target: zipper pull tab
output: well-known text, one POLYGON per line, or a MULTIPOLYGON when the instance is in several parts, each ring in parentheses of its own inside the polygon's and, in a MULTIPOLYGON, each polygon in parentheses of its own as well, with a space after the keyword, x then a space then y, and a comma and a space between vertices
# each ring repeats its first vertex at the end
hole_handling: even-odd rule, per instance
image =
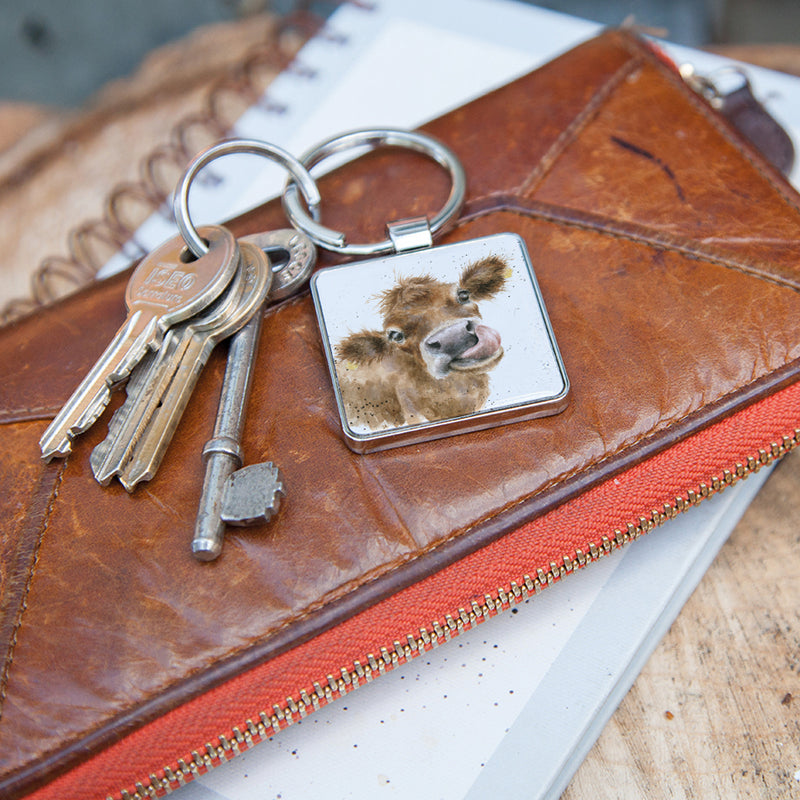
POLYGON ((791 171, 795 160, 795 150, 791 139, 786 131, 755 96, 746 72, 737 66, 725 67, 706 76, 698 74, 690 63, 680 66, 680 73, 689 86, 715 109, 775 167, 786 176, 791 171), (731 75, 739 79, 739 85, 724 91, 720 80, 731 75))

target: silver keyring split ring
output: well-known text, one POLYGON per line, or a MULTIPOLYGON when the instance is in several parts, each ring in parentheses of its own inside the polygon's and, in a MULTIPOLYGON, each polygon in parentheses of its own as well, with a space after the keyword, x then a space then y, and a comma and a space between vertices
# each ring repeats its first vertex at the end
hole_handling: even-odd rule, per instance
POLYGON ((277 163, 288 171, 293 181, 292 186, 299 186, 304 199, 314 219, 319 219, 320 194, 314 179, 300 161, 282 148, 264 141, 244 139, 233 139, 210 147, 196 156, 185 172, 176 190, 173 202, 173 209, 176 222, 182 236, 190 250, 199 258, 208 252, 208 245, 199 234, 191 218, 188 206, 188 195, 192 182, 200 170, 216 159, 225 155, 239 153, 261 155, 277 163))
MULTIPOLYGON (((360 130, 338 135, 323 142, 303 155, 300 160, 305 168, 310 169, 332 155, 354 148, 365 147, 371 150, 385 146, 403 147, 430 157, 449 172, 452 183, 451 190, 445 205, 429 222, 429 229, 432 236, 441 231, 459 212, 463 204, 466 192, 466 175, 460 162, 453 152, 439 141, 425 134, 398 129, 387 129, 360 130)), ((314 207, 308 204, 311 215, 301 204, 296 183, 288 182, 282 198, 284 210, 293 225, 306 234, 319 246, 332 251, 352 255, 379 255, 394 252, 395 247, 391 237, 377 243, 357 244, 348 244, 344 233, 325 227, 318 222, 319 217, 314 207)), ((300 191, 305 195, 301 184, 300 191)))

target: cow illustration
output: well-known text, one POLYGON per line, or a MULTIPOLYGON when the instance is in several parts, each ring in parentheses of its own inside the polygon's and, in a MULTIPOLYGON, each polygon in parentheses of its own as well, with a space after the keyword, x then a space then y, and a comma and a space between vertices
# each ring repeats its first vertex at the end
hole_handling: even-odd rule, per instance
POLYGON ((473 413, 483 407, 489 396, 489 372, 503 357, 500 333, 483 323, 477 303, 495 297, 505 286, 511 269, 506 261, 496 256, 490 256, 465 266, 457 283, 447 283, 427 275, 398 278, 395 285, 378 296, 378 307, 383 317, 383 330, 365 330, 347 335, 335 347, 336 368, 343 401, 350 426, 378 430, 456 417, 473 413))

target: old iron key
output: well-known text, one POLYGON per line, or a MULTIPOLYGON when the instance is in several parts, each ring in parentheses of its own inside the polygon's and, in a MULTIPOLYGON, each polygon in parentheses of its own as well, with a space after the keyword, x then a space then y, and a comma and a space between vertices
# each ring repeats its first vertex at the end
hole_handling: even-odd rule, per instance
POLYGON ((66 456, 70 452, 72 439, 89 428, 98 418, 108 403, 112 388, 123 381, 148 351, 159 347, 168 328, 192 316, 219 296, 231 280, 238 263, 238 247, 234 238, 226 229, 216 226, 206 226, 202 233, 209 243, 209 252, 197 259, 183 255, 188 251, 182 238, 178 236, 164 243, 142 260, 131 276, 125 294, 128 317, 104 352, 39 439, 43 459, 66 456))
MULTIPOLYGON (((247 525, 268 521, 277 511, 285 490, 279 470, 270 461, 242 468, 243 458, 241 443, 246 407, 250 391, 263 315, 259 311, 231 342, 213 435, 203 448, 206 470, 191 552, 201 561, 210 561, 218 557, 221 552, 226 524, 247 525)), ((282 299, 296 292, 307 282, 316 260, 316 248, 306 235, 292 229, 287 229, 247 236, 240 240, 243 247, 253 243, 273 258, 282 251, 288 254, 288 261, 275 271, 270 300, 282 299)))

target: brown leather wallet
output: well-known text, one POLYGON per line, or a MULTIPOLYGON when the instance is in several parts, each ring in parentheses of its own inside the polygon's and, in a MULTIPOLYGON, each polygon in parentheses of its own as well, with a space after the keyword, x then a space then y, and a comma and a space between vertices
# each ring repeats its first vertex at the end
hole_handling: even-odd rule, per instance
MULTIPOLYGON (((5 797, 143 796, 168 788, 392 667, 565 576, 794 448, 800 436, 800 271, 795 260, 800 218, 797 194, 647 43, 628 32, 611 31, 424 127, 454 150, 468 171, 468 198, 462 217, 441 241, 454 242, 498 232, 517 233, 527 245, 573 389, 568 407, 557 415, 367 455, 351 453, 342 438, 311 298, 306 294, 267 308, 243 445, 247 462, 274 460, 283 470, 289 497, 276 518, 264 529, 229 530, 221 559, 201 565, 188 549, 204 472, 200 451, 212 428, 225 356, 222 348, 208 364, 159 474, 132 494, 93 482, 88 455, 106 431, 102 422, 78 439, 69 458, 47 464, 40 459, 37 439, 122 321, 125 276, 111 278, 0 331, 1 547, 0 793, 5 797)), ((321 180, 325 223, 359 240, 380 239, 384 220, 427 214, 439 207, 448 190, 443 172, 415 154, 377 151, 321 180)), ((287 226, 274 202, 231 223, 238 235, 287 226)), ((321 268, 337 262, 323 254, 321 268)))

